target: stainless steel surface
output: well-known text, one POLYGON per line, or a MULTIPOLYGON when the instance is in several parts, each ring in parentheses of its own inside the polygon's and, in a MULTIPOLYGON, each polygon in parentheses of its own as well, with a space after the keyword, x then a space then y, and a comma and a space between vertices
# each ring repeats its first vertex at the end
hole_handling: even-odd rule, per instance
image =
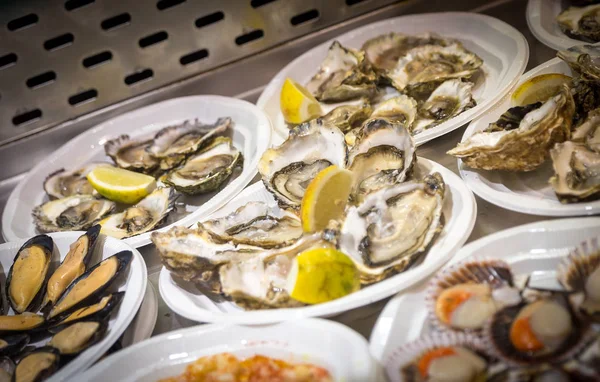
MULTIPOLYGON (((336 35, 366 23, 401 14, 437 10, 473 10, 499 18, 516 27, 528 38, 531 53, 528 70, 554 57, 555 52, 536 41, 527 28, 525 17, 526 0, 474 1, 438 1, 406 2, 385 7, 379 10, 282 45, 248 59, 213 70, 208 73, 138 97, 103 111, 60 126, 37 136, 24 146, 15 145, 13 151, 0 149, 0 160, 5 164, 22 157, 23 147, 31 148, 34 157, 41 158, 73 134, 114 115, 166 98, 190 94, 211 93, 237 95, 254 103, 263 87, 274 74, 295 57, 311 47, 336 35)), ((548 218, 521 214, 502 209, 477 198, 477 221, 469 242, 491 233, 515 226, 548 218)), ((434 160, 457 173, 456 160, 444 153, 459 141, 464 131, 465 127, 421 146, 418 151, 418 155, 434 160)), ((354 310, 333 318, 353 328, 368 338, 378 315, 388 299, 354 310)), ((178 328, 197 324, 173 313, 159 298, 159 315, 154 335, 178 328)), ((158 290, 158 273, 161 268, 158 256, 151 246, 140 249, 148 265, 149 279, 158 290)), ((3 207, 10 191, 19 179, 11 179, 0 183, 0 202, 3 207)), ((11 169, 8 173, 16 172, 17 166, 11 169)))

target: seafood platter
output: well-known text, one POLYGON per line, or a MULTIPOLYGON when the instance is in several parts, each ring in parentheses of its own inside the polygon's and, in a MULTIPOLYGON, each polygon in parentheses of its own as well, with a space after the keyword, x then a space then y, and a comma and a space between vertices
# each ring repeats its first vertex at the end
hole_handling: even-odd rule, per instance
POLYGON ((600 43, 600 25, 597 20, 600 10, 600 2, 596 0, 529 0, 527 11, 527 21, 530 29, 537 39, 553 49, 559 50, 566 49, 574 45, 585 43, 600 43))
POLYGON ((596 214, 600 209, 600 181, 598 169, 600 165, 599 126, 600 98, 596 98, 600 84, 599 47, 588 45, 579 45, 558 53, 558 57, 530 71, 520 80, 520 84, 534 83, 537 79, 552 78, 559 79, 557 94, 542 102, 514 106, 514 98, 503 101, 496 109, 470 124, 459 144, 447 153, 459 158, 459 169, 462 177, 473 191, 481 197, 504 208, 526 213, 554 216, 585 215, 596 214))

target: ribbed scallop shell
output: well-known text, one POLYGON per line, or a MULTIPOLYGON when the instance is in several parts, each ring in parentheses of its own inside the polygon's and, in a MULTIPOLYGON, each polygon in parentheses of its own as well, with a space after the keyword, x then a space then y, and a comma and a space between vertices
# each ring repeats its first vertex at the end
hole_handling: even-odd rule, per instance
POLYGON ((569 291, 583 291, 586 279, 596 268, 600 266, 600 237, 596 237, 586 240, 569 253, 569 255, 562 260, 557 269, 557 277, 561 284, 569 291))

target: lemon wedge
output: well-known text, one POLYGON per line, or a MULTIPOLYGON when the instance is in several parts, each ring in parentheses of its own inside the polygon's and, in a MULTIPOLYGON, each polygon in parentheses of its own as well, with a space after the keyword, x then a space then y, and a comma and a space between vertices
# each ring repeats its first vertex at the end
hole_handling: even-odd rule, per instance
POLYGON ((313 232, 322 230, 326 228, 330 220, 339 218, 342 216, 350 195, 353 176, 351 171, 334 166, 329 166, 319 172, 306 189, 304 196, 302 200, 300 213, 301 217, 303 230, 306 232, 313 232))
POLYGON ((544 74, 533 77, 521 84, 513 93, 511 97, 511 102, 512 106, 522 106, 538 102, 543 102, 547 100, 558 93, 563 84, 571 82, 572 78, 566 75, 555 73, 548 74, 544 74))
POLYGON ((288 77, 282 87, 280 95, 280 105, 282 113, 286 122, 293 124, 299 124, 308 120, 321 116, 322 112, 320 104, 308 90, 288 77))
POLYGON ((332 248, 315 248, 301 253, 295 258, 287 279, 287 289, 293 299, 308 304, 315 304, 330 301, 342 297, 355 291, 360 288, 360 281, 358 272, 352 260, 342 252, 332 248))
POLYGON ((117 202, 129 204, 135 204, 148 195, 156 186, 156 181, 153 177, 146 175, 114 167, 97 167, 87 175, 87 179, 95 190, 101 195, 110 200, 117 202))

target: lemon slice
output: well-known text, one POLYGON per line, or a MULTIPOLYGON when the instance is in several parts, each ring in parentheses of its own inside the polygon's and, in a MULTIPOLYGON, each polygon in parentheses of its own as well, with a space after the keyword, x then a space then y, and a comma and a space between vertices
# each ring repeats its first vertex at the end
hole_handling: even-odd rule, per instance
POLYGON ((156 186, 156 181, 153 177, 146 175, 114 167, 97 167, 86 176, 92 186, 99 194, 112 201, 129 204, 135 204, 149 194, 156 186))
POLYGON ((318 173, 315 178, 311 181, 306 190, 301 205, 301 217, 303 230, 306 232, 313 232, 322 230, 326 228, 330 220, 339 218, 342 216, 350 194, 352 182, 352 172, 335 166, 329 166, 318 173))
POLYGON ((557 94, 563 85, 563 84, 571 82, 572 78, 566 75, 555 73, 548 74, 544 74, 533 77, 521 84, 513 93, 511 97, 511 104, 514 106, 522 106, 538 102, 543 102, 547 100, 551 97, 557 94))
POLYGON ((299 84, 287 77, 282 87, 280 95, 280 105, 282 113, 286 122, 294 124, 298 124, 317 117, 321 116, 322 112, 320 104, 308 90, 299 84))
POLYGON ((293 299, 308 304, 315 304, 330 301, 342 297, 355 291, 360 288, 360 281, 358 272, 352 260, 342 252, 332 248, 316 248, 301 253, 295 258, 287 279, 287 289, 293 299))

